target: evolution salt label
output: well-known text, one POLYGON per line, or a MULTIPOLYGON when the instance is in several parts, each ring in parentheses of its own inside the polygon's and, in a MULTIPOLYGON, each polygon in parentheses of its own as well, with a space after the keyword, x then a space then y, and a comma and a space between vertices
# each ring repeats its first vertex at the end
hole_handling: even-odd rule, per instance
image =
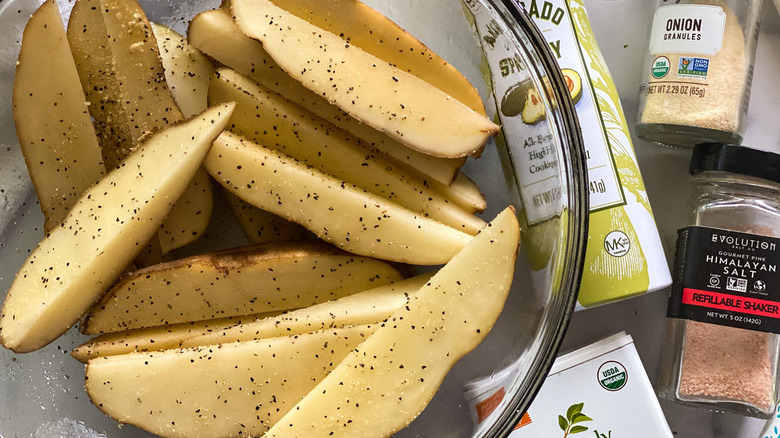
POLYGON ((715 324, 780 334, 780 277, 778 271, 780 256, 777 251, 780 239, 705 227, 688 227, 679 232, 675 276, 667 316, 715 324))

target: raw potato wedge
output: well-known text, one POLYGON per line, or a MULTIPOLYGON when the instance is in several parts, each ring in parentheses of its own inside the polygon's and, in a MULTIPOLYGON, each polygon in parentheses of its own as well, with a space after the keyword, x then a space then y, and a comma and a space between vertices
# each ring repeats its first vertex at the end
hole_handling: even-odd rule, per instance
POLYGON ((304 240, 306 236, 306 229, 297 224, 288 221, 272 213, 262 210, 247 203, 220 185, 220 191, 224 199, 233 213, 249 242, 255 244, 284 241, 304 240))
POLYGON ((87 105, 56 2, 50 0, 43 3, 30 19, 25 28, 13 85, 13 112, 17 135, 45 220, 44 228, 47 232, 61 222, 82 194, 100 179, 105 172, 100 147, 87 109, 87 105))
MULTIPOLYGON (((210 79, 216 69, 209 58, 188 43, 184 37, 167 27, 153 22, 152 27, 158 47, 168 88, 176 104, 183 116, 188 118, 208 108, 207 96, 210 79)), ((210 178, 204 169, 197 172, 185 194, 180 198, 172 212, 166 219, 158 233, 162 253, 167 254, 175 249, 185 246, 206 231, 213 208, 213 195, 210 178)))
POLYGON ((487 206, 486 198, 474 181, 461 172, 450 185, 446 185, 434 180, 426 180, 425 185, 431 189, 441 194, 466 211, 470 213, 483 212, 487 206))
MULTIPOLYGON (((74 5, 69 21, 67 34, 91 114, 94 118, 99 141, 107 169, 112 169, 148 136, 157 130, 184 119, 168 88, 156 41, 150 23, 136 0, 78 0, 74 5)), ((159 245, 154 244, 147 251, 154 252, 158 246, 162 254, 151 254, 149 259, 154 260, 174 249, 185 246, 198 238, 208 226, 213 206, 213 199, 210 184, 204 171, 199 169, 187 194, 182 197, 182 205, 176 206, 164 223, 159 235, 159 245)))
POLYGON ((253 322, 261 318, 276 316, 284 312, 273 312, 273 313, 222 318, 137 329, 99 335, 72 350, 70 355, 83 364, 96 357, 113 356, 138 352, 160 351, 185 347, 189 348, 208 345, 190 341, 213 331, 219 332, 237 325, 253 322))
POLYGON ((261 436, 320 381, 353 349, 359 346, 376 328, 368 325, 258 341, 238 342, 224 345, 149 353, 138 353, 92 359, 86 367, 86 390, 93 403, 102 411, 122 423, 131 424, 163 437, 191 437, 214 438, 244 436, 261 436))
POLYGON ((135 0, 78 0, 74 5, 70 18, 67 33, 86 96, 90 104, 90 114, 94 117, 107 168, 112 169, 140 143, 144 137, 166 125, 180 121, 182 115, 168 89, 156 42, 150 24, 141 8, 135 0))
POLYGON ((179 199, 170 213, 163 222, 157 236, 162 254, 166 255, 176 249, 181 248, 197 240, 207 229, 213 210, 213 193, 211 181, 205 169, 198 169, 185 192, 179 199))
POLYGON ((465 158, 447 159, 430 156, 411 149, 382 133, 352 117, 317 94, 309 90, 282 70, 263 48, 262 44, 244 35, 236 26, 229 13, 222 10, 213 10, 200 13, 191 21, 188 30, 188 38, 190 43, 214 59, 302 106, 320 117, 357 136, 379 150, 401 163, 445 184, 449 184, 455 177, 459 169, 465 163, 465 158))
POLYGON ((288 74, 354 117, 415 150, 435 156, 450 158, 460 157, 480 152, 490 137, 500 129, 485 116, 475 111, 422 79, 391 65, 351 44, 340 37, 317 27, 276 6, 269 0, 233 0, 231 4, 234 20, 241 31, 263 43, 263 47, 288 74))
POLYGON ((245 201, 305 227, 322 239, 343 249, 357 254, 410 264, 433 265, 445 263, 474 237, 428 218, 423 217, 394 203, 371 194, 362 189, 317 171, 284 155, 241 138, 227 131, 218 138, 205 162, 205 167, 218 182, 245 201))
POLYGON ((346 253, 319 241, 283 242, 243 247, 207 254, 198 255, 142 269, 120 279, 96 306, 84 322, 83 333, 94 334, 227 317, 286 310, 308 306, 355 293, 403 279, 402 275, 386 262, 346 253))
POLYGON ((273 91, 229 69, 219 69, 209 88, 209 104, 236 102, 236 108, 230 123, 231 131, 268 148, 279 151, 318 170, 359 187, 411 210, 473 235, 477 234, 486 224, 483 220, 465 211, 439 194, 425 187, 422 180, 401 169, 392 162, 364 147, 355 137, 322 119, 273 91))
POLYGON ((268 438, 293 437, 387 437, 405 427, 423 411, 454 364, 478 345, 491 329, 502 310, 512 282, 520 237, 518 224, 513 208, 508 208, 501 213, 465 248, 446 265, 400 309, 342 362, 264 436, 268 438))
POLYGON ((8 292, 0 317, 0 344, 17 352, 28 352, 45 346, 63 333, 88 311, 90 307, 109 288, 157 230, 174 203, 182 194, 217 136, 229 119, 234 105, 230 104, 210 109, 189 121, 173 126, 156 134, 93 187, 86 191, 61 224, 50 232, 39 244, 17 274, 8 292))
POLYGON ((168 87, 179 109, 186 118, 207 109, 207 98, 209 81, 215 70, 214 66, 208 57, 187 42, 186 38, 164 25, 152 23, 152 28, 155 35, 168 87))
POLYGON ((102 335, 78 347, 71 352, 71 356, 84 363, 96 357, 126 354, 135 351, 143 352, 188 347, 195 347, 310 333, 315 331, 367 324, 379 324, 407 302, 409 297, 424 285, 433 274, 424 274, 415 277, 305 308, 299 309, 275 316, 258 315, 171 325, 102 335))
POLYGON ((275 5, 314 25, 331 33, 340 36, 351 44, 427 82, 463 103, 478 113, 485 115, 485 108, 478 93, 471 83, 455 68, 387 17, 358 0, 272 0, 275 5))

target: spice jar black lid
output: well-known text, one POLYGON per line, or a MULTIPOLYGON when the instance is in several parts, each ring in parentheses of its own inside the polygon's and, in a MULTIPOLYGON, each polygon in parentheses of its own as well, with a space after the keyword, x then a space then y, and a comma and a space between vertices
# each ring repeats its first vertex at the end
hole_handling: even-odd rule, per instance
POLYGON ((716 143, 704 143, 698 145, 694 148, 688 172, 692 175, 705 171, 723 171, 767 180, 780 183, 780 154, 759 150, 739 145, 716 143))

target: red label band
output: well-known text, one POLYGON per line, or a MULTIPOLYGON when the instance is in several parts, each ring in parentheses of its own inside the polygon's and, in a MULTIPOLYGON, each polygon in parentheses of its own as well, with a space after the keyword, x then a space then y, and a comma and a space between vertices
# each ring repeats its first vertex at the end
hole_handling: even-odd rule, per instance
POLYGON ((701 290, 685 288, 683 291, 682 302, 683 304, 722 310, 732 311, 747 314, 780 319, 780 303, 772 301, 756 299, 752 298, 701 290))

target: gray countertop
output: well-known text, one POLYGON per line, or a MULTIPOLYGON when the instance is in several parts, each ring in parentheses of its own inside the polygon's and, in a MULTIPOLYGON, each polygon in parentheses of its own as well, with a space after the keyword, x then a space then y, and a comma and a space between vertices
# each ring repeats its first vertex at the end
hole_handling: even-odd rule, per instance
MULTIPOLYGON (((645 41, 654 2, 646 0, 585 0, 596 37, 616 82, 629 124, 635 122, 640 71, 646 47, 645 41)), ((575 348, 622 330, 632 335, 651 381, 655 381, 658 373, 664 329, 668 290, 577 313, 573 319, 565 341, 564 350, 575 348)), ((668 257, 671 262, 677 229, 684 226, 682 215, 686 211, 689 191, 688 162, 691 152, 664 148, 641 141, 634 136, 634 143, 654 212, 668 257)), ((780 18, 772 2, 766 1, 763 9, 761 29, 757 51, 752 95, 744 144, 763 149, 780 152, 780 126, 777 122, 777 116, 780 112, 780 90, 772 76, 780 70, 780 18)), ((661 402, 674 436, 689 438, 733 437, 758 438, 764 425, 764 421, 729 414, 717 413, 661 402)))

